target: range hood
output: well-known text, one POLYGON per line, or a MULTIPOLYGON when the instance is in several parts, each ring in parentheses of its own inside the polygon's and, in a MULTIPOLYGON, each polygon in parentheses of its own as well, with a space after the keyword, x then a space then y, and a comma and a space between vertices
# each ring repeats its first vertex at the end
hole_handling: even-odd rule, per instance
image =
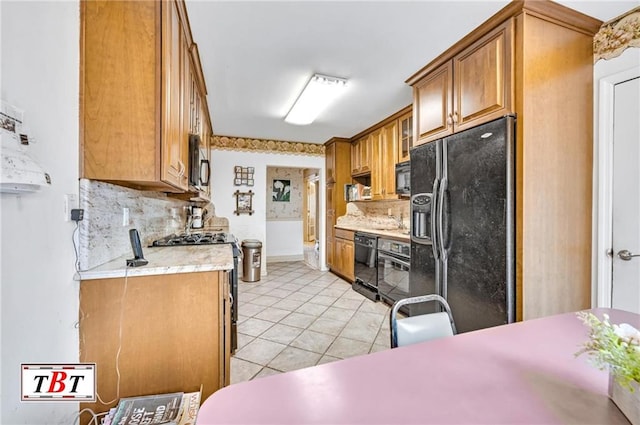
POLYGON ((0 134, 1 146, 1 152, 0 193, 12 193, 17 194, 34 192, 38 191, 41 187, 50 185, 50 177, 36 161, 31 156, 28 151, 28 146, 24 146, 11 135, 3 132, 0 134))

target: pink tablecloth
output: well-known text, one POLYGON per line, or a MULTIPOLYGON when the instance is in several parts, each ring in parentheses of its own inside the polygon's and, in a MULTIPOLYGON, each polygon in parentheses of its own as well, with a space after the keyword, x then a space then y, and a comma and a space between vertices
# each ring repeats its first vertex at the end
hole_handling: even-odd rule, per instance
MULTIPOLYGON (((608 375, 589 364, 586 354, 577 358, 573 355, 587 339, 588 329, 571 313, 507 325, 322 365, 233 385, 216 392, 203 403, 198 416, 198 425, 215 424, 473 424, 625 424, 629 423, 607 396, 608 375)), ((626 322, 640 328, 640 315, 615 310, 599 309, 593 311, 600 316, 606 311, 614 322, 626 322)))

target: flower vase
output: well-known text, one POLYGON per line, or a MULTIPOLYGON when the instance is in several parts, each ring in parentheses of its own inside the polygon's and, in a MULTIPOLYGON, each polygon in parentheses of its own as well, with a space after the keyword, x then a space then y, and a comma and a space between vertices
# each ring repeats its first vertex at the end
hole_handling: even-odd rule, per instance
POLYGON ((609 380, 609 395, 612 400, 631 423, 633 425, 640 425, 640 383, 633 381, 631 384, 634 389, 633 393, 629 389, 622 387, 614 378, 610 373, 609 380))

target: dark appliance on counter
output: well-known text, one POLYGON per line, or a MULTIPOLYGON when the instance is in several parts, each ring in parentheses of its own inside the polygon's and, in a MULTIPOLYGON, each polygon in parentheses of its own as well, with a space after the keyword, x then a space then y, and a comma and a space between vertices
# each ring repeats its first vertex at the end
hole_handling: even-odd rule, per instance
POLYGON ((199 135, 191 134, 189 136, 189 185, 200 189, 209 186, 210 174, 210 164, 203 146, 201 146, 201 139, 199 135))
POLYGON ((140 238, 137 229, 129 229, 130 242, 134 256, 134 258, 126 260, 126 267, 136 267, 143 266, 148 264, 148 260, 144 259, 140 238))
POLYGON ((379 300, 377 285, 376 252, 376 243, 377 237, 369 234, 356 232, 354 236, 354 269, 355 279, 352 285, 353 290, 374 301, 379 300))
POLYGON ((178 235, 173 234, 161 239, 155 241, 149 246, 157 247, 196 245, 227 244, 232 246, 234 267, 229 274, 229 278, 231 301, 231 353, 235 352, 237 345, 238 304, 238 264, 239 258, 242 258, 242 252, 239 246, 237 239, 233 234, 222 232, 218 233, 208 232, 200 232, 178 235))
POLYGON ((410 161, 407 161, 396 164, 395 169, 396 194, 409 197, 411 193, 411 165, 410 161))
MULTIPOLYGON (((450 305, 458 333, 514 322, 515 318, 514 223, 514 157, 515 117, 507 116, 502 118, 414 148, 410 151, 411 161, 411 266, 409 281, 409 292, 411 296, 436 293, 444 297, 450 305)), ((432 311, 433 307, 423 304, 413 304, 409 311, 410 315, 432 311)))
POLYGON ((400 241, 379 237, 377 244, 377 285, 380 298, 386 302, 392 304, 400 299, 410 297, 409 290, 410 258, 411 246, 409 242, 400 241))

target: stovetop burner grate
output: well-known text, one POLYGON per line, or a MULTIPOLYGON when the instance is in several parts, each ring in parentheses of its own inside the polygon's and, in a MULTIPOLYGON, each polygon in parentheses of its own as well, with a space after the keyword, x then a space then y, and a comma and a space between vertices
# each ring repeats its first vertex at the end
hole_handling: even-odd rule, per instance
POLYGON ((236 243, 237 241, 235 237, 228 233, 221 233, 203 232, 201 233, 180 234, 180 235, 173 234, 161 239, 155 241, 150 245, 153 247, 176 246, 193 245, 208 245, 213 244, 236 243))

